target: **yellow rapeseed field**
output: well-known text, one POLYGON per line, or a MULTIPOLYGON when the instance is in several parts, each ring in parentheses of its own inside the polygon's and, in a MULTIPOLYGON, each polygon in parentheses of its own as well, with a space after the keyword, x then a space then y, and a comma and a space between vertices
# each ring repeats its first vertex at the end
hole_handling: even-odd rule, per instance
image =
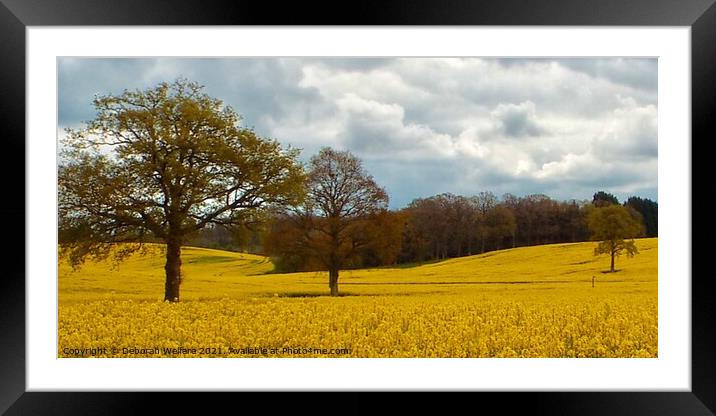
POLYGON ((162 253, 132 257, 114 269, 110 263, 89 263, 75 272, 62 260, 59 265, 58 357, 71 357, 656 357, 658 352, 657 329, 657 239, 641 239, 636 242, 641 253, 631 259, 623 257, 617 260, 618 273, 601 273, 609 268, 608 257, 593 257, 594 243, 559 244, 512 249, 427 264, 341 272, 339 284, 343 297, 329 298, 326 273, 272 274, 272 264, 266 257, 198 248, 182 249, 184 278, 181 303, 162 303, 164 284, 162 253))

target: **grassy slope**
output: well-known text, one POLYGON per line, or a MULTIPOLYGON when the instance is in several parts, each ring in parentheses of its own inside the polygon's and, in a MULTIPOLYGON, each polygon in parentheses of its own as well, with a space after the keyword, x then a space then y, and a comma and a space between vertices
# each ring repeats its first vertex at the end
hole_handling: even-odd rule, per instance
MULTIPOLYGON (((570 293, 573 289, 590 287, 592 276, 596 276, 597 287, 624 293, 656 293, 657 281, 657 239, 641 239, 636 242, 641 253, 633 258, 620 257, 617 261, 618 274, 602 274, 609 266, 608 257, 593 257, 594 243, 558 244, 505 250, 411 267, 365 269, 342 272, 339 283, 341 292, 350 295, 404 295, 466 293, 486 294, 507 290, 515 294, 522 292, 524 296, 535 296, 544 291, 570 293)), ((269 274, 273 267, 266 257, 207 249, 187 247, 182 250, 184 281, 182 288, 182 300, 277 296, 285 297, 326 295, 327 291, 327 275, 322 272, 283 274, 269 274)), ((157 252, 146 256, 134 256, 114 269, 107 263, 89 263, 75 272, 62 261, 59 266, 59 298, 61 305, 105 299, 161 300, 163 296, 164 272, 162 254, 157 252)))

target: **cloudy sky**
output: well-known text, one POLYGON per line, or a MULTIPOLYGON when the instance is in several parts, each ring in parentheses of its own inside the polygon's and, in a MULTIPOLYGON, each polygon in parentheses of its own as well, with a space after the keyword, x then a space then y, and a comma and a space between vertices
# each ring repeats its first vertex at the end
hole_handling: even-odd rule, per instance
POLYGON ((447 192, 468 195, 490 190, 499 196, 508 192, 520 196, 539 192, 556 199, 589 199, 596 190, 607 190, 622 199, 632 194, 657 200, 657 59, 587 58, 553 59, 406 58, 326 58, 114 59, 60 58, 59 63, 59 133, 66 127, 78 127, 95 116, 91 102, 95 94, 120 93, 125 89, 143 89, 181 76, 205 85, 207 93, 224 101, 244 117, 243 123, 261 135, 302 149, 302 160, 307 160, 323 146, 347 149, 360 157, 377 182, 388 190, 393 208, 403 207, 413 199, 447 192))

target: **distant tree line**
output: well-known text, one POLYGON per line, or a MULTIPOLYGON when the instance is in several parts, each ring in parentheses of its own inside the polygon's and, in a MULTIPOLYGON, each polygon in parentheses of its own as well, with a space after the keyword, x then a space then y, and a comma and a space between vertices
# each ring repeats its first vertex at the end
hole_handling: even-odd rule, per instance
MULTIPOLYGON (((631 196, 623 204, 613 195, 599 190, 591 200, 577 200, 559 201, 542 194, 535 194, 519 197, 508 193, 499 198, 491 192, 482 192, 469 197, 446 193, 426 198, 415 199, 405 208, 398 210, 381 210, 364 220, 364 234, 373 242, 346 263, 346 267, 371 267, 402 263, 422 262, 470 255, 508 248, 545 244, 587 241, 594 239, 588 225, 588 214, 591 209, 611 205, 623 205, 643 226, 640 237, 658 237, 658 203, 649 199, 631 196)), ((296 230, 291 230, 292 216, 285 214, 275 214, 265 223, 249 227, 236 227, 230 230, 224 227, 208 227, 187 241, 189 245, 273 255, 279 271, 308 271, 322 269, 314 257, 297 250, 288 250, 288 242, 297 240, 296 230)))
POLYGON ((413 200, 405 210, 406 219, 401 251, 397 260, 401 262, 416 262, 476 254, 499 249, 530 245, 587 240, 589 235, 585 219, 585 204, 576 201, 558 202, 544 195, 531 195, 519 197, 509 194, 499 199, 491 192, 481 192, 475 196, 467 197, 450 194, 442 194, 428 198, 413 200))

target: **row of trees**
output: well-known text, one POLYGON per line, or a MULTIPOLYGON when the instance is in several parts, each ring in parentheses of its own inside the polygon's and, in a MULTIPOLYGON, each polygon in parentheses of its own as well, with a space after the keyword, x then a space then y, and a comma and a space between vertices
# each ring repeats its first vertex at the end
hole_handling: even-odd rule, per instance
MULTIPOLYGON (((183 79, 148 90, 98 97, 93 101, 98 115, 81 130, 69 130, 63 146, 58 176, 60 254, 77 267, 88 258, 102 259, 113 255, 118 261, 144 246, 140 243, 160 241, 166 244, 165 301, 178 301, 181 278, 181 246, 189 244, 263 251, 273 257, 279 269, 286 271, 328 270, 331 295, 338 295, 338 277, 341 269, 448 258, 514 246, 585 240, 590 234, 587 218, 591 210, 627 212, 628 235, 617 229, 620 238, 641 235, 644 221, 652 221, 656 233, 656 203, 632 197, 624 208, 610 194, 596 193, 593 202, 557 202, 543 195, 497 197, 486 191, 472 197, 443 194, 413 201, 405 210, 388 211, 388 196, 350 152, 324 148, 305 166, 298 161, 298 151, 284 148, 276 141, 259 137, 251 130, 240 127, 240 117, 231 108, 202 92, 202 87, 183 79)), ((622 243, 599 249, 610 250, 613 256, 625 249, 622 243)), ((604 227, 610 220, 591 221, 604 227)))
POLYGON ((544 195, 533 195, 518 197, 508 194, 499 199, 492 192, 483 192, 471 197, 443 194, 423 199, 414 200, 404 211, 407 220, 403 241, 403 246, 398 261, 407 262, 463 256, 502 248, 567 241, 584 241, 589 235, 585 221, 585 204, 574 201, 566 202, 555 201, 544 195))
MULTIPOLYGON (((586 241, 592 237, 593 227, 589 226, 589 213, 596 208, 620 204, 613 195, 600 191, 595 194, 592 201, 556 201, 545 195, 537 194, 519 197, 508 193, 500 198, 489 192, 483 192, 471 197, 442 194, 428 198, 415 200, 402 212, 405 223, 401 250, 397 258, 397 262, 412 262, 463 256, 504 248, 554 243, 586 241), (603 201, 605 197, 609 198, 608 202, 603 201)), ((657 204, 647 199, 630 197, 622 207, 641 225, 635 236, 657 237, 657 204)))
MULTIPOLYGON (((605 229, 606 225, 601 219, 603 208, 612 207, 611 214, 624 223, 617 228, 624 230, 629 237, 646 236, 645 216, 629 204, 620 205, 616 198, 609 194, 598 192, 592 201, 555 201, 544 195, 530 195, 522 197, 506 194, 501 199, 488 191, 470 197, 448 194, 413 200, 406 208, 396 211, 379 210, 362 218, 351 236, 352 245, 359 249, 353 251, 351 256, 345 256, 343 268, 377 266, 401 263, 411 263, 450 258, 521 246, 555 243, 601 240, 603 236, 596 231, 605 229), (601 195, 609 195, 611 202, 603 203, 601 195)), ((278 269, 284 272, 322 270, 323 266, 300 240, 302 229, 316 229, 315 225, 301 223, 301 216, 289 212, 274 219, 268 229, 264 231, 264 253, 272 256, 278 269)))

